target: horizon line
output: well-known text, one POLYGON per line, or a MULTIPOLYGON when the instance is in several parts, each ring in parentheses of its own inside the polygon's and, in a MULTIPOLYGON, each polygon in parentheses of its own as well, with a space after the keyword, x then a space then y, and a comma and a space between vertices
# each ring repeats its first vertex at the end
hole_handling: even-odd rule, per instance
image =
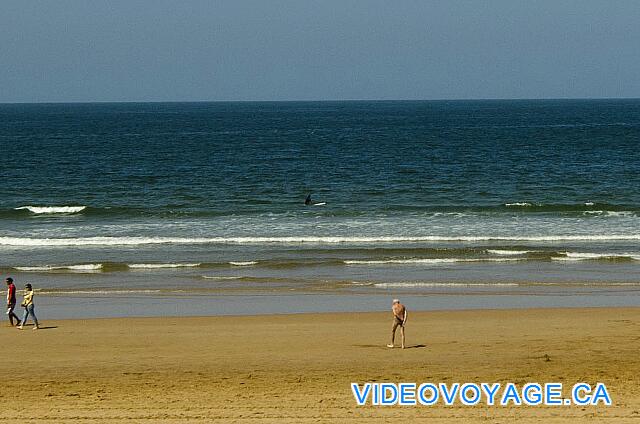
POLYGON ((30 101, 0 102, 0 105, 53 104, 128 104, 151 103, 159 104, 174 103, 279 103, 305 103, 356 102, 437 102, 478 101, 541 101, 564 100, 640 100, 640 97, 550 97, 528 98, 492 98, 457 98, 417 99, 304 99, 254 100, 95 100, 73 101, 30 101))

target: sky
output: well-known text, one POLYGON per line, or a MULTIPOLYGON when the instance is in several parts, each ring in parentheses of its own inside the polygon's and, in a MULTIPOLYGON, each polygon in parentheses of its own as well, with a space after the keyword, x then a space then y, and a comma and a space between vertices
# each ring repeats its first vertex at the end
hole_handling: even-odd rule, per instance
POLYGON ((565 98, 597 98, 640 97, 640 1, 610 0, 421 0, 231 0, 185 1, 143 0, 0 1, 0 102, 166 101, 408 99, 565 98))

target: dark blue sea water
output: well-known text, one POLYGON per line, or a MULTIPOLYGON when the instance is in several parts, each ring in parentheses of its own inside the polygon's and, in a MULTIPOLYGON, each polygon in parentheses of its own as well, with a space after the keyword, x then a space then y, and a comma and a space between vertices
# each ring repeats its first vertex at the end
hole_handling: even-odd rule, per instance
POLYGON ((0 104, 0 150, 4 159, 0 174, 0 267, 4 273, 35 282, 42 296, 150 296, 201 295, 210 300, 227 295, 341 294, 359 296, 413 295, 515 295, 524 305, 535 296, 636 293, 640 263, 640 100, 524 100, 512 101, 177 103, 67 104, 0 104), (308 193, 316 204, 303 205, 308 193))

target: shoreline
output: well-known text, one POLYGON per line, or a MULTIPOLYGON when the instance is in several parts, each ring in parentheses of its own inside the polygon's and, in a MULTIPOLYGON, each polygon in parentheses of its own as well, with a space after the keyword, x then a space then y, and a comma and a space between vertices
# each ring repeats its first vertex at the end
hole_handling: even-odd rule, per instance
MULTIPOLYGON (((58 318, 46 320, 56 322, 72 322, 77 321, 81 322, 90 321, 148 320, 199 319, 216 319, 220 318, 231 319, 235 318, 288 317, 305 317, 322 316, 345 315, 371 315, 388 314, 390 311, 381 310, 359 311, 348 312, 338 311, 308 312, 282 312, 247 314, 192 315, 185 316, 181 315, 146 316, 141 315, 137 316, 133 315, 124 317, 92 317, 70 318, 58 318)), ((640 313, 640 305, 636 306, 577 306, 555 307, 489 308, 442 309, 427 310, 417 309, 411 309, 411 314, 435 314, 485 312, 492 313, 499 312, 503 313, 536 312, 586 311, 591 310, 599 311, 632 310, 637 309, 640 313)))

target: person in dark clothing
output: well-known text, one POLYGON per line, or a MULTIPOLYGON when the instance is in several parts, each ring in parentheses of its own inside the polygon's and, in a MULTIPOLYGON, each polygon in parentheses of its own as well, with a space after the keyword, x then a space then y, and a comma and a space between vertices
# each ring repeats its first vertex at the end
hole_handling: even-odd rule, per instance
POLYGON ((18 317, 14 312, 15 307, 17 302, 16 301, 16 288, 11 277, 7 277, 5 281, 7 285, 7 314, 9 318, 10 324, 12 327, 14 324, 14 317, 16 322, 15 325, 18 326, 20 325, 21 321, 18 317))

